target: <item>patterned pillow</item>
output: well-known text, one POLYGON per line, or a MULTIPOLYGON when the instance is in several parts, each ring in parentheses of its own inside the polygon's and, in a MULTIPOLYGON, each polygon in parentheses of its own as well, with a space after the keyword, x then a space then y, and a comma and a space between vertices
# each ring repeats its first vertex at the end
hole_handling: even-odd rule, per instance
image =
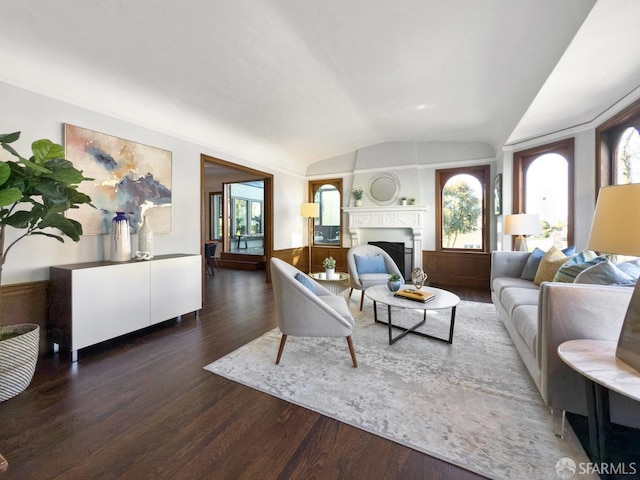
POLYGON ((318 291, 316 290, 314 281, 307 275, 304 274, 300 272, 299 272, 295 274, 294 278, 310 291, 316 295, 318 295, 318 291))
POLYGON ((567 256, 559 249, 553 245, 543 257, 540 263, 538 270, 534 279, 534 282, 537 286, 546 281, 552 281, 557 271, 567 260, 567 256))
POLYGON ((606 261, 593 266, 585 270, 576 277, 575 283, 580 283, 604 285, 617 285, 634 286, 637 280, 618 268, 609 260, 606 261))
POLYGON ((556 282, 573 283, 579 273, 592 266, 607 260, 606 256, 597 256, 596 253, 590 250, 586 250, 572 257, 563 264, 555 275, 552 281, 556 282))
POLYGON ((356 267, 358 274, 378 273, 387 273, 387 271, 383 256, 379 255, 370 256, 354 255, 355 259, 356 267))

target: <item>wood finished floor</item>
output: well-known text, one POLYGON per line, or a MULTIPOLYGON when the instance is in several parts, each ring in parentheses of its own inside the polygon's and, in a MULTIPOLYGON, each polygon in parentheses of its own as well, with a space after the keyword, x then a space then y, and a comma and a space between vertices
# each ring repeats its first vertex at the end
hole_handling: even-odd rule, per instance
MULTIPOLYGON (((0 474, 0 480, 17 479, 282 479, 478 479, 483 477, 342 423, 207 372, 201 368, 276 326, 271 286, 264 282, 264 272, 223 271, 205 279, 205 304, 198 320, 191 315, 80 352, 79 361, 74 364, 60 354, 40 358, 32 384, 26 392, 0 405, 0 451, 9 461, 9 469, 0 474)), ((488 292, 456 291, 465 300, 490 301, 488 292)))

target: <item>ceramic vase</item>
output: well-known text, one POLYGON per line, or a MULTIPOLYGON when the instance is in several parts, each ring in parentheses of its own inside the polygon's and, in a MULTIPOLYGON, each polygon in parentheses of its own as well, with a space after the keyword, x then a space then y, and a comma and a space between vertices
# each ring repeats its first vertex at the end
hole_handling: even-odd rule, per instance
POLYGON ((399 290, 402 284, 403 283, 399 280, 395 281, 389 280, 387 283, 388 289, 393 292, 395 292, 399 290))
POLYGON ((356 200, 355 201, 355 206, 358 207, 362 206, 362 200, 358 199, 356 200))
POLYGON ((152 228, 146 216, 144 216, 142 225, 138 232, 138 248, 137 255, 139 254, 143 256, 147 259, 153 258, 153 241, 154 241, 152 228))
POLYGON ((328 279, 332 279, 334 275, 335 269, 333 268, 326 268, 325 271, 327 280, 328 279))
POLYGON ((124 212, 116 212, 116 216, 112 219, 111 230, 110 255, 110 261, 120 262, 131 261, 131 245, 129 225, 129 221, 124 212))

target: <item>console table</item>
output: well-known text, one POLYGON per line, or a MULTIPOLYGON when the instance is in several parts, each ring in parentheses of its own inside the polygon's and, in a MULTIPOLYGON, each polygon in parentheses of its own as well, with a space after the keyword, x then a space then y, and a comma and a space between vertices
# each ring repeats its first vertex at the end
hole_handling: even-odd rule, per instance
POLYGON ((200 255, 175 254, 158 256, 148 261, 112 262, 104 261, 55 266, 50 267, 50 311, 48 327, 52 334, 51 342, 60 344, 61 351, 70 351, 72 360, 77 362, 78 350, 149 326, 191 312, 198 312, 202 307, 202 261, 200 255))
POLYGON ((617 358, 615 353, 617 344, 615 341, 592 340, 584 340, 571 340, 561 344, 558 348, 558 355, 567 365, 585 377, 586 387, 589 433, 590 451, 593 463, 607 462, 607 432, 610 426, 609 397, 609 390, 613 391, 640 402, 640 373, 617 358))

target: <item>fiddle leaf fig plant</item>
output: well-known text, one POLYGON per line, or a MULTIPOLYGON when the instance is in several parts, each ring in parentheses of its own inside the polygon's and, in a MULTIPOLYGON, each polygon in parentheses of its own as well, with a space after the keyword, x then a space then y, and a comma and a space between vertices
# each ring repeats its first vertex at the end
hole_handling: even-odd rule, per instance
POLYGON ((84 177, 82 172, 74 167, 72 163, 64 158, 64 147, 47 139, 40 139, 32 143, 32 155, 28 159, 21 156, 11 145, 20 138, 20 132, 0 135, 0 143, 4 149, 16 157, 17 161, 0 161, 0 280, 7 255, 14 245, 27 236, 42 235, 63 242, 65 236, 76 242, 80 240, 83 230, 79 222, 65 217, 64 213, 70 209, 76 209, 84 203, 92 206, 90 197, 78 190, 79 183, 92 179, 84 177), (7 225, 23 231, 9 245, 5 246, 7 225), (48 230, 52 228, 57 229, 60 233, 48 230))

